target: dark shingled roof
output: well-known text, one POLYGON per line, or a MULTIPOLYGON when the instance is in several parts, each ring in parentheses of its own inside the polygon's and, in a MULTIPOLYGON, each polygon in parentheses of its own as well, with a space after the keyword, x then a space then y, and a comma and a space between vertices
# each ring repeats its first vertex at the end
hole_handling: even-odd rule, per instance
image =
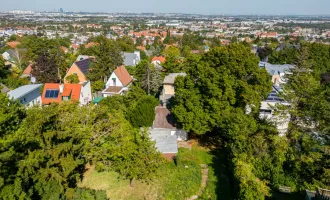
POLYGON ((174 129, 175 129, 174 124, 174 117, 172 113, 166 108, 158 106, 155 108, 156 114, 155 119, 153 123, 153 128, 174 129))
POLYGON ((89 57, 88 59, 86 59, 75 62, 76 64, 84 74, 88 74, 87 73, 92 61, 89 57))

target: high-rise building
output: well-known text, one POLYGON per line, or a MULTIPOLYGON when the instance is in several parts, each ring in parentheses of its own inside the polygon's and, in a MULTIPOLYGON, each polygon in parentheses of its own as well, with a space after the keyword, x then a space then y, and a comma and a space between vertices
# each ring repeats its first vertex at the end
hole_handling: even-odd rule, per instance
POLYGON ((61 9, 60 7, 59 12, 62 13, 64 12, 62 7, 61 9))

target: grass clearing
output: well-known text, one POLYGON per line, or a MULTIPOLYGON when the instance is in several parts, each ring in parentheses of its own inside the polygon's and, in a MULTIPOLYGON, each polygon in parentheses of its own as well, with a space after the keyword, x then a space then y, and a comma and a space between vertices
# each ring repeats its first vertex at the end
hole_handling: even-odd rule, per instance
POLYGON ((151 200, 155 199, 178 200, 184 200, 196 194, 200 187, 202 177, 200 164, 205 164, 210 165, 212 162, 212 157, 206 149, 197 145, 193 145, 192 149, 179 149, 179 152, 177 156, 176 162, 169 162, 163 165, 160 170, 159 177, 150 183, 143 183, 139 181, 134 181, 134 188, 130 187, 129 181, 121 179, 118 173, 114 172, 98 172, 92 167, 85 175, 84 180, 78 185, 81 187, 99 190, 105 190, 109 199, 124 200, 151 200))

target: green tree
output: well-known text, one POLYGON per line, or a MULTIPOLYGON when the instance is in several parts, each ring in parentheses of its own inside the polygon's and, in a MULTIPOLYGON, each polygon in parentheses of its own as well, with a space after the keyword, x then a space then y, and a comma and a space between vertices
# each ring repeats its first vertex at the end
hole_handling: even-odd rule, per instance
POLYGON ((155 66, 151 64, 146 60, 142 60, 136 67, 135 71, 135 75, 137 79, 137 80, 141 86, 147 93, 149 95, 151 94, 149 93, 157 94, 162 83, 162 80, 160 72, 155 66))
POLYGON ((93 93, 100 91, 102 91, 104 89, 105 85, 103 80, 98 80, 93 82, 92 83, 91 88, 93 93))
POLYGON ((156 99, 152 96, 145 96, 138 100, 134 106, 132 106, 128 112, 128 118, 133 127, 139 128, 140 127, 151 127, 153 122, 155 118, 155 106, 159 105, 159 103, 157 99, 156 99))
POLYGON ((73 75, 70 75, 66 77, 66 81, 69 83, 75 84, 79 83, 79 77, 75 74, 71 74, 73 75))
POLYGON ((164 54, 166 58, 165 64, 164 62, 163 67, 166 71, 168 73, 180 72, 181 70, 180 65, 181 67, 180 55, 180 51, 177 47, 171 46, 163 52, 163 56, 164 54))
POLYGON ((203 134, 216 128, 223 117, 230 113, 231 108, 239 108, 244 110, 247 105, 253 105, 253 112, 257 113, 262 98, 267 95, 271 88, 271 84, 268 73, 265 70, 258 67, 258 59, 250 52, 249 48, 240 44, 234 44, 225 47, 221 47, 213 49, 202 57, 197 63, 193 63, 186 71, 188 73, 186 77, 177 77, 175 84, 176 94, 173 102, 173 106, 172 110, 177 120, 184 130, 191 131, 198 134, 203 134))
MULTIPOLYGON (((129 179, 132 187, 135 179, 147 181, 153 178, 162 163, 162 159, 159 152, 156 149, 153 142, 152 143, 146 131, 141 131, 138 129, 133 129, 129 122, 124 119, 123 113, 119 112, 114 112, 114 114, 107 114, 108 117, 98 123, 94 123, 94 133, 91 142, 92 148, 88 150, 88 155, 95 165, 97 170, 115 170, 125 179, 129 179)), ((107 102, 103 101, 101 105, 110 105, 106 103, 120 98, 118 97, 110 97, 107 102)), ((150 99, 150 96, 146 97, 150 99)))
POLYGON ((95 39, 95 43, 96 42, 100 45, 96 45, 90 48, 88 48, 87 55, 95 56, 97 62, 92 66, 92 70, 90 70, 87 76, 88 76, 91 81, 103 80, 106 83, 107 79, 111 74, 118 66, 122 65, 123 61, 121 50, 118 46, 116 42, 117 41, 107 39, 105 36, 100 36, 96 38, 95 39))
POLYGON ((55 83, 59 82, 60 79, 59 74, 59 69, 57 65, 54 61, 54 56, 49 54, 46 50, 45 52, 41 53, 35 61, 35 62, 32 66, 32 72, 33 77, 35 77, 38 83, 55 83))
POLYGON ((121 50, 121 51, 128 52, 134 52, 135 48, 134 41, 132 40, 133 39, 127 36, 123 36, 125 37, 120 37, 117 41, 119 46, 121 50))

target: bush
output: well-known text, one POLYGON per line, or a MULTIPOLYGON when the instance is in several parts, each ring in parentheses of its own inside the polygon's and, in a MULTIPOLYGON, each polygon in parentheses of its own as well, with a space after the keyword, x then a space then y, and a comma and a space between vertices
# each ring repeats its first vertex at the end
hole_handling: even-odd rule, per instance
POLYGON ((101 80, 97 80, 99 81, 92 82, 91 88, 93 93, 99 91, 103 90, 104 89, 104 85, 105 85, 103 81, 101 80))
POLYGON ((129 110, 128 114, 128 118, 130 122, 133 126, 138 128, 141 127, 151 127, 155 118, 155 108, 159 103, 157 99, 152 96, 144 96, 129 110))
POLYGON ((76 84, 79 83, 79 77, 75 74, 73 74, 68 76, 67 75, 66 80, 67 82, 72 84, 76 84))

